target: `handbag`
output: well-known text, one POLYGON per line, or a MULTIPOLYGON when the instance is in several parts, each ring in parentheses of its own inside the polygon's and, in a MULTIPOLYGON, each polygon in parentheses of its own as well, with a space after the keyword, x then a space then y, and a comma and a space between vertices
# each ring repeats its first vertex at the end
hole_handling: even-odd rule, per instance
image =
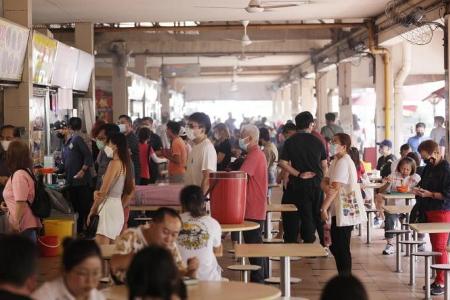
POLYGON ((355 178, 352 166, 353 162, 349 158, 348 162, 349 168, 349 178, 352 185, 348 188, 342 187, 339 191, 337 198, 335 202, 336 220, 336 226, 340 227, 347 226, 353 226, 367 221, 367 217, 365 211, 364 201, 362 196, 360 187, 355 178))
POLYGON ((97 214, 93 215, 91 215, 89 222, 89 224, 86 229, 85 234, 85 238, 88 239, 94 239, 96 235, 100 217, 99 215, 101 211, 105 205, 107 200, 107 198, 106 198, 103 203, 102 207, 98 210, 97 214))

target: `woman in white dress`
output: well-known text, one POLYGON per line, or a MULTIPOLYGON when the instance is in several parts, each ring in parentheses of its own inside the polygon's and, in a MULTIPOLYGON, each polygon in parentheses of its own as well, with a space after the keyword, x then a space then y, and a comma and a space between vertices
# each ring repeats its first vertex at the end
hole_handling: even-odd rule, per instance
POLYGON ((64 241, 64 251, 62 259, 63 271, 62 275, 54 280, 45 283, 32 294, 32 299, 39 300, 73 300, 77 299, 90 300, 106 300, 101 292, 96 289, 102 274, 102 260, 100 250, 96 243, 91 240, 74 240, 69 238, 64 241))
POLYGON ((104 149, 106 156, 113 159, 109 163, 105 174, 103 178, 100 190, 94 193, 94 201, 88 219, 88 223, 92 215, 99 214, 99 222, 95 238, 98 244, 109 244, 113 242, 120 233, 124 224, 124 209, 135 188, 133 176, 131 169, 131 160, 125 135, 121 133, 117 133, 112 135, 104 149))

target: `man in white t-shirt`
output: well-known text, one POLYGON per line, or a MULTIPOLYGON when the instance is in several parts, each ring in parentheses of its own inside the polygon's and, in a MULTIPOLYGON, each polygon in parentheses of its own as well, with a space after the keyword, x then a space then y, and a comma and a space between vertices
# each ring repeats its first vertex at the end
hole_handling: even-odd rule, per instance
POLYGON ((201 187, 203 192, 206 193, 209 187, 209 172, 216 172, 217 162, 217 154, 213 145, 207 136, 211 128, 210 118, 205 113, 197 112, 189 116, 186 128, 186 133, 189 140, 193 141, 192 151, 188 154, 187 165, 187 169, 185 175, 185 185, 196 185, 201 187))

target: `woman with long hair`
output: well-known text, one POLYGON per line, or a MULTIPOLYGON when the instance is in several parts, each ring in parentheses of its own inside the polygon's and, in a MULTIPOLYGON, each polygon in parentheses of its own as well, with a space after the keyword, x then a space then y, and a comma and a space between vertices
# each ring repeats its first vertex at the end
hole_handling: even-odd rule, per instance
POLYGON ((6 163, 12 176, 7 180, 3 194, 4 199, 9 212, 8 219, 12 229, 29 238, 36 242, 37 238, 37 230, 42 227, 40 220, 32 213, 29 203, 34 202, 35 192, 35 184, 32 171, 32 160, 28 145, 20 141, 13 141, 9 146, 6 155, 6 163))
POLYGON ((146 127, 142 127, 138 130, 139 148, 140 171, 141 179, 141 185, 147 185, 154 182, 155 180, 152 181, 151 174, 154 174, 150 168, 152 167, 151 160, 157 164, 152 164, 157 168, 158 164, 167 162, 167 159, 157 157, 155 152, 150 142, 151 134, 151 130, 146 127))
POLYGON ((214 137, 215 143, 214 145, 217 153, 217 171, 225 171, 231 161, 232 154, 231 149, 230 134, 227 126, 223 123, 219 123, 213 128, 214 133, 214 137))
POLYGON ((104 149, 107 156, 112 159, 109 163, 99 191, 94 192, 94 201, 87 221, 90 222, 91 216, 97 214, 99 215, 99 222, 96 234, 96 241, 100 244, 109 244, 114 241, 121 231, 124 224, 124 208, 129 200, 135 188, 133 173, 131 167, 131 160, 125 135, 121 133, 114 133, 109 139, 104 149))

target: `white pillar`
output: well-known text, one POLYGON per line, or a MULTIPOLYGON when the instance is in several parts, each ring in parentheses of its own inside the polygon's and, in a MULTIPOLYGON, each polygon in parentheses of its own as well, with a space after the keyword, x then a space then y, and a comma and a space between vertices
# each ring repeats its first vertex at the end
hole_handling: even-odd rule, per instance
POLYGON ((315 81, 312 79, 301 79, 300 84, 301 82, 301 89, 300 87, 301 95, 301 111, 309 111, 313 116, 316 112, 316 105, 314 97, 314 89, 315 81))
POLYGON ((328 93, 327 89, 328 83, 328 73, 317 73, 315 83, 316 90, 317 108, 316 113, 317 125, 316 125, 319 129, 325 126, 325 115, 328 111, 328 93))
POLYGON ((134 61, 135 69, 136 74, 141 75, 139 76, 147 77, 147 56, 143 55, 138 55, 134 57, 134 61))
MULTIPOLYGON (((20 82, 18 88, 6 88, 4 92, 4 124, 11 124, 18 127, 23 127, 25 130, 25 134, 23 138, 28 141, 30 129, 30 99, 33 95, 32 72, 32 40, 31 36, 28 40, 28 45, 26 50, 21 84, 20 82)), ((32 35, 32 0, 3 0, 3 17, 14 22, 30 29, 30 35, 32 35)))
POLYGON ((341 123, 341 125, 344 130, 344 132, 352 136, 353 134, 353 128, 352 105, 352 97, 351 74, 351 63, 347 62, 348 63, 340 63, 338 66, 338 81, 339 91, 340 107, 339 116, 341 123))
POLYGON ((291 112, 290 116, 293 117, 294 117, 298 114, 300 110, 299 106, 300 94, 300 84, 298 81, 291 83, 291 112))
POLYGON ((117 121, 119 116, 123 114, 129 115, 128 85, 127 74, 128 56, 126 47, 126 43, 122 42, 115 42, 115 51, 112 56, 113 60, 112 76, 113 112, 113 120, 117 121))

